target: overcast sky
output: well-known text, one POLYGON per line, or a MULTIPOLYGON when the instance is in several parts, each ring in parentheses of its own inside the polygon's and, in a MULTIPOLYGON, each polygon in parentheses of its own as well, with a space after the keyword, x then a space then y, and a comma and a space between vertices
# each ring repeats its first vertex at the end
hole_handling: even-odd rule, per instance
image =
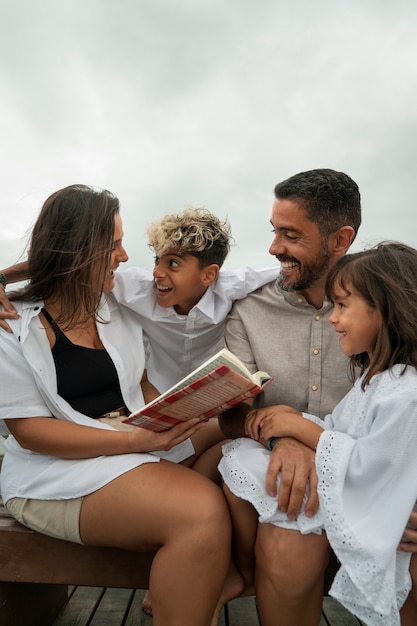
POLYGON ((236 244, 225 266, 236 267, 247 264, 260 268, 272 262, 267 251, 272 238, 269 221, 275 183, 297 172, 318 167, 328 167, 344 171, 357 181, 362 193, 363 223, 354 250, 384 239, 398 239, 417 247, 417 1, 409 0, 181 0, 0 0, 0 139, 2 198, 0 226, 0 269, 16 261, 23 250, 26 233, 45 198, 55 190, 75 182, 108 188, 120 198, 129 263, 152 269, 153 257, 146 244, 145 229, 147 222, 190 205, 203 206, 230 220, 236 244))

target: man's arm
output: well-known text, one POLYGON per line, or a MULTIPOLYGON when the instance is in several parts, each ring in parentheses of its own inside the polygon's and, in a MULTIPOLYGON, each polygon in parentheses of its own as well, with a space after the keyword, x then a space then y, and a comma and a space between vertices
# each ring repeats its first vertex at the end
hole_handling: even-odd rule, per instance
POLYGON ((27 262, 25 261, 14 265, 0 271, 0 304, 2 308, 0 311, 0 328, 11 333, 11 329, 5 320, 9 319, 17 319, 18 315, 14 307, 7 297, 5 290, 5 284, 17 282, 28 279, 28 273, 27 262))

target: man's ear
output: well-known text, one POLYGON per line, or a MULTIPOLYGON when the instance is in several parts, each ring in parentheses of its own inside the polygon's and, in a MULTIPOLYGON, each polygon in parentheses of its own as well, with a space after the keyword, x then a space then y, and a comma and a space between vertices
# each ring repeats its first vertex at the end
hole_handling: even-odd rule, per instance
POLYGON ((220 269, 219 265, 215 264, 211 264, 203 268, 202 279, 202 281, 203 285, 208 286, 213 283, 216 279, 219 273, 220 269))
POLYGON ((355 234, 353 227, 347 225, 342 227, 330 235, 328 241, 329 249, 330 253, 336 257, 344 256, 347 252, 351 245, 353 241, 355 234))

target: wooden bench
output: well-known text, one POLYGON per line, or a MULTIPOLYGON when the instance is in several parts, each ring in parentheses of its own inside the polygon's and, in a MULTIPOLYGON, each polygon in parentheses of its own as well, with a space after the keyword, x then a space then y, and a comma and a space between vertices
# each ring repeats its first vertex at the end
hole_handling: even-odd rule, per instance
POLYGON ((49 537, 30 530, 18 523, 8 512, 0 499, 0 626, 51 626, 68 598, 68 585, 138 589, 148 589, 150 568, 155 553, 139 553, 120 549, 89 547, 49 537))

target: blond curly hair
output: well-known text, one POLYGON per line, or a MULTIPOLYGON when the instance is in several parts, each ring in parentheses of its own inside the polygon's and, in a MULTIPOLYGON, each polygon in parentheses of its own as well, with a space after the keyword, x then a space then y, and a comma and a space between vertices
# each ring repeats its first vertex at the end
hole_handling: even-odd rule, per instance
POLYGON ((159 220, 151 223, 147 227, 148 244, 158 257, 172 250, 181 257, 190 254, 198 258, 200 267, 204 267, 214 263, 221 267, 229 252, 232 238, 230 225, 227 219, 222 221, 206 209, 190 207, 177 214, 168 214, 159 220))

